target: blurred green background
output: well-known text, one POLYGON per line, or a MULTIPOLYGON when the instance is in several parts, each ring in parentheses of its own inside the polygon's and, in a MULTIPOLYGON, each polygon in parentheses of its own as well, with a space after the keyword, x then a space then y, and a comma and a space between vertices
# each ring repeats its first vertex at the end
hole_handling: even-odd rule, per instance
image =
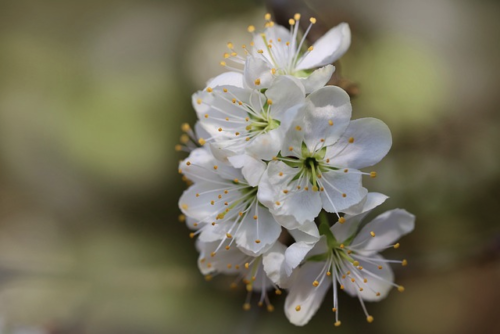
POLYGON ((362 1, 358 0, 263 1, 197 0, 172 1, 146 0, 67 1, 1 0, 0 9, 0 334, 306 333, 499 333, 498 311, 500 268, 500 233, 497 210, 500 198, 500 93, 500 2, 491 0, 362 1), (178 221, 177 200, 185 187, 177 174, 177 162, 185 156, 173 150, 181 133, 180 123, 196 121, 189 97, 210 78, 224 71, 219 65, 227 40, 239 45, 250 40, 245 28, 250 24, 262 27, 266 4, 279 20, 297 12, 316 16, 325 30, 345 20, 352 27, 352 47, 337 66, 337 83, 355 94, 353 118, 374 116, 386 122, 393 132, 394 148, 376 168, 379 178, 364 181, 370 190, 384 192, 392 198, 378 211, 402 207, 417 215, 416 231, 402 240, 402 248, 386 256, 409 259, 409 267, 395 269, 397 281, 406 287, 404 294, 393 291, 385 301, 366 305, 376 321, 368 325, 358 301, 342 294, 340 301, 341 328, 334 328, 330 296, 308 326, 302 329, 288 324, 282 310, 284 296, 273 296, 274 314, 255 307, 247 313, 241 309, 246 295, 244 290, 229 291, 229 280, 219 277, 207 283, 197 269, 195 247, 186 227, 178 221))

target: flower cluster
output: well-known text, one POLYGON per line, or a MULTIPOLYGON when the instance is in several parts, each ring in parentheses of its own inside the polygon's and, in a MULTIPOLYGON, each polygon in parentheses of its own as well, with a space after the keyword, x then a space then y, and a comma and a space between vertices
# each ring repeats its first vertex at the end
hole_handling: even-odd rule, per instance
POLYGON ((329 288, 333 289, 333 308, 336 326, 340 325, 338 298, 339 289, 359 298, 368 323, 373 321, 363 302, 383 299, 394 285, 401 292, 403 287, 396 284, 389 263, 394 262, 406 265, 406 261, 387 260, 377 253, 390 247, 398 248, 397 239, 413 230, 415 217, 401 208, 386 212, 367 223, 361 220, 388 197, 368 190, 361 185, 363 176, 375 178, 377 173, 361 171, 379 162, 388 152, 392 144, 391 133, 382 121, 372 118, 351 119, 352 108, 349 95, 337 86, 326 86, 335 69, 331 64, 342 56, 350 45, 350 28, 345 22, 333 28, 313 44, 307 45, 307 36, 316 19, 310 18, 308 27, 302 34, 299 27, 300 14, 289 20, 290 29, 275 24, 267 13, 264 31, 258 33, 253 25, 247 29, 254 37, 249 46, 242 46, 240 54, 230 42, 221 65, 230 70, 208 81, 206 88, 194 94, 191 100, 199 120, 193 129, 187 124, 183 125, 184 134, 177 149, 188 151, 190 155, 180 163, 179 171, 190 185, 179 200, 182 218, 190 228, 200 254, 198 264, 200 270, 208 279, 218 274, 235 274, 249 292, 244 308, 250 309, 252 290, 260 293, 259 305, 273 311, 268 295, 269 289, 280 295, 283 288, 288 291, 285 303, 285 314, 294 325, 305 325, 317 310, 329 288), (327 215, 336 219, 331 227, 327 215))

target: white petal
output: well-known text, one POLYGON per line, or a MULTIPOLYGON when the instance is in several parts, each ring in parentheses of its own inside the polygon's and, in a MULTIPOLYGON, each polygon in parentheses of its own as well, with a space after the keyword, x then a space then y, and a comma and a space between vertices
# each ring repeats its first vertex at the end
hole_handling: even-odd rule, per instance
POLYGON ((304 78, 298 78, 303 85, 307 94, 311 93, 318 89, 319 89, 326 85, 329 81, 335 70, 335 67, 332 65, 327 65, 316 70, 308 76, 304 78))
POLYGON ((346 240, 357 232, 359 226, 363 219, 370 211, 384 202, 388 197, 382 194, 371 192, 373 193, 368 193, 364 200, 360 203, 344 211, 345 215, 345 222, 341 224, 337 222, 330 228, 337 241, 342 242, 346 240), (355 215, 352 213, 359 212, 359 214, 355 215))
POLYGON ((369 261, 352 256, 354 259, 358 260, 363 269, 355 271, 361 275, 361 278, 367 278, 367 283, 362 282, 357 276, 355 276, 357 284, 354 284, 349 280, 344 283, 345 291, 352 296, 358 296, 358 292, 364 301, 378 301, 386 297, 392 286, 391 284, 394 280, 394 275, 390 265, 385 263, 382 265, 382 269, 378 269, 378 264, 370 261, 384 260, 382 256, 374 254, 369 261), (363 287, 363 291, 359 291, 359 287, 363 287), (381 296, 376 296, 378 292, 381 296))
POLYGON ((326 146, 334 144, 341 136, 345 131, 349 124, 352 108, 349 96, 345 91, 338 87, 332 86, 327 86, 312 93, 308 96, 306 104, 302 110, 304 117, 302 126, 304 134, 304 139, 307 146, 312 153, 318 146, 322 139, 324 140, 323 145, 326 146))
POLYGON ((247 146, 246 151, 253 156, 257 157, 263 160, 270 160, 279 153, 281 148, 284 137, 283 128, 282 130, 281 126, 277 128, 265 133, 263 133, 255 137, 247 146))
POLYGON ((276 242, 263 256, 263 264, 264 270, 270 280, 282 288, 286 288, 289 280, 289 275, 286 274, 284 268, 284 264, 286 247, 282 244, 280 242, 276 242))
POLYGON ((305 93, 303 85, 295 78, 287 76, 278 76, 272 83, 272 84, 266 92, 267 97, 272 100, 271 113, 272 118, 282 121, 285 118, 288 110, 293 107, 304 102, 305 98, 305 93))
POLYGON ((239 264, 245 261, 248 256, 241 252, 235 247, 231 247, 228 251, 224 247, 230 243, 229 239, 223 240, 216 240, 212 242, 203 242, 199 239, 197 239, 196 246, 200 254, 198 261, 198 265, 200 270, 204 275, 216 272, 220 272, 230 274, 238 273, 234 266, 235 264, 239 264), (210 255, 217 250, 218 246, 221 249, 213 256, 210 255), (232 264, 230 268, 228 268, 228 264, 232 264))
POLYGON ((306 221, 303 225, 296 229, 290 230, 288 231, 298 243, 300 241, 302 242, 315 244, 319 240, 320 236, 318 228, 314 221, 306 221))
POLYGON ((214 87, 223 86, 233 86, 241 88, 243 88, 243 76, 241 73, 235 72, 226 72, 214 78, 213 78, 207 82, 207 87, 216 88, 214 87))
POLYGON ((329 278, 325 279, 318 287, 314 287, 312 284, 317 278, 323 269, 324 263, 320 262, 307 262, 299 269, 290 288, 290 290, 285 302, 285 313, 290 322, 295 325, 300 326, 307 324, 314 314, 315 314, 322 302, 326 293, 331 286, 329 278), (300 306, 300 310, 297 312, 297 306, 300 306))
POLYGON ((288 247, 285 253, 285 264, 284 268, 287 275, 291 276, 293 270, 304 260, 306 256, 311 250, 314 246, 314 244, 302 242, 296 242, 288 247))
POLYGON ((371 166, 379 162, 388 152, 392 144, 392 140, 390 131, 386 124, 379 120, 374 118, 363 118, 349 122, 349 126, 340 140, 333 146, 328 148, 326 156, 330 158, 337 167, 346 167, 358 169, 371 166))
POLYGON ((401 237, 411 232, 414 228, 415 216, 402 209, 394 209, 386 212, 378 216, 373 220, 364 226, 353 240, 352 244, 355 245, 359 243, 364 242, 362 247, 367 250, 362 251, 363 255, 375 254, 377 249, 382 249, 393 244, 401 237), (374 232, 375 236, 371 236, 370 232, 374 232))
POLYGON ((278 238, 281 232, 281 227, 275 220, 271 214, 267 209, 256 204, 254 204, 250 209, 241 222, 235 235, 236 243, 241 250, 248 254, 255 256, 260 255, 272 246, 278 238), (257 219, 253 218, 257 215, 257 219))
POLYGON ((322 187, 324 187, 324 191, 320 191, 323 208, 328 212, 341 212, 346 209, 361 202, 367 194, 367 190, 361 186, 361 174, 351 173, 345 173, 341 171, 330 171, 322 174, 322 178, 319 182, 322 187))
POLYGON ((346 52, 350 45, 351 39, 350 27, 345 23, 341 23, 330 30, 313 44, 313 50, 305 54, 299 61, 296 67, 296 70, 310 69, 330 64, 337 60, 346 52))
POLYGON ((245 63, 244 76, 246 86, 251 89, 255 89, 266 88, 270 86, 273 79, 273 75, 269 63, 261 59, 252 56, 248 56, 245 63), (259 84, 255 84, 257 79, 259 84))
POLYGON ((249 185, 254 187, 257 186, 263 173, 265 172, 266 168, 266 164, 262 161, 248 155, 237 155, 239 156, 234 156, 227 158, 233 166, 237 168, 242 168, 242 173, 249 185))

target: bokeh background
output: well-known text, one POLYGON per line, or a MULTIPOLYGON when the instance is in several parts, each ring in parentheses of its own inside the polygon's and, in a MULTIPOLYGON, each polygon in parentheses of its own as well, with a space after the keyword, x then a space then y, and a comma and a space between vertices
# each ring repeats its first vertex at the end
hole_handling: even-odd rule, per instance
POLYGON ((0 0, 0 334, 305 333, 499 333, 500 232, 498 214, 500 195, 500 60, 500 2, 492 0, 267 1, 195 0, 105 0, 70 1, 0 0), (399 251, 385 253, 389 257, 408 258, 410 266, 395 269, 398 282, 406 287, 405 293, 392 292, 384 302, 367 305, 376 322, 367 324, 358 301, 342 294, 340 301, 342 326, 335 329, 330 297, 305 329, 289 325, 282 311, 284 296, 273 296, 274 314, 257 307, 246 313, 241 308, 246 295, 244 289, 229 290, 229 281, 219 277, 207 283, 197 271, 195 247, 186 227, 178 221, 177 200, 185 187, 177 172, 177 162, 185 156, 173 149, 181 134, 180 123, 196 121, 189 97, 210 78, 224 71, 218 64, 229 40, 238 45, 249 42, 248 24, 264 25, 263 13, 271 10, 279 21, 297 12, 318 17, 318 32, 344 21, 351 25, 353 45, 337 66, 336 83, 353 94, 354 118, 372 116, 384 120, 393 131, 394 147, 376 169, 380 177, 365 182, 369 188, 392 196, 380 210, 403 207, 417 215, 416 231, 403 239, 399 251))

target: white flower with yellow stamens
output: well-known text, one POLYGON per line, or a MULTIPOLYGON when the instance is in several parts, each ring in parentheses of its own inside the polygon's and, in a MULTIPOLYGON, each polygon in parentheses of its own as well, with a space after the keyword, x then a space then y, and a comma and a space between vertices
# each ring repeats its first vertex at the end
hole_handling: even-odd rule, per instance
POLYGON ((394 283, 394 275, 388 263, 398 263, 405 266, 408 261, 387 260, 377 253, 388 248, 398 248, 400 243, 395 243, 401 236, 405 235, 413 230, 415 217, 411 214, 401 209, 395 209, 380 215, 360 229, 361 216, 347 216, 344 223, 337 222, 330 228, 326 225, 320 226, 322 237, 312 250, 306 255, 304 263, 294 272, 293 278, 285 304, 285 314, 292 323, 299 326, 305 325, 316 312, 329 288, 333 287, 333 310, 335 314, 335 325, 340 326, 338 298, 338 290, 345 290, 350 296, 358 297, 368 322, 372 322, 373 318, 368 312, 363 301, 378 301, 385 297, 393 286, 398 288, 400 292, 404 291, 403 287, 394 283))
POLYGON ((306 222, 314 220, 322 209, 337 214, 348 208, 361 202, 368 192, 361 184, 361 176, 365 174, 375 177, 375 173, 362 173, 358 169, 374 165, 386 155, 392 144, 391 134, 387 126, 381 121, 370 118, 361 119, 350 122, 351 106, 348 94, 338 87, 327 86, 312 93, 308 96, 304 105, 298 110, 297 115, 287 133, 279 156, 270 163, 259 184, 259 200, 268 207, 279 222, 288 229, 297 228, 306 222))
MULTIPOLYGON (((268 277, 266 270, 268 270, 269 262, 274 262, 269 260, 269 255, 281 251, 286 247, 277 241, 267 252, 255 257, 249 255, 234 247, 230 247, 230 240, 226 239, 204 242, 199 239, 197 241, 197 248, 200 253, 198 260, 198 266, 202 274, 209 280, 214 276, 220 274, 234 274, 238 275, 237 281, 242 281, 245 285, 248 292, 247 299, 243 306, 245 310, 250 309, 251 305, 250 300, 252 292, 260 292, 259 306, 266 305, 269 312, 275 310, 268 298, 268 292, 271 288, 277 294, 281 294, 281 290, 268 277), (225 249, 219 251, 221 247, 225 249)), ((235 281, 232 285, 236 285, 235 281)))
POLYGON ((193 151, 180 165, 180 171, 189 179, 195 183, 184 192, 179 201, 179 206, 184 215, 189 218, 190 225, 198 230, 190 235, 198 235, 201 240, 207 242, 222 238, 230 240, 230 245, 234 242, 243 251, 254 256, 261 254, 272 246, 281 233, 281 227, 275 220, 267 208, 260 204, 257 198, 257 187, 250 185, 242 174, 240 170, 215 159, 208 149, 201 148, 193 151))
POLYGON ((312 27, 316 22, 316 18, 310 18, 308 27, 300 38, 299 24, 301 17, 299 13, 289 20, 290 29, 274 24, 270 15, 266 13, 266 29, 261 33, 257 32, 254 26, 249 26, 248 31, 254 35, 253 40, 249 47, 244 46, 244 50, 249 56, 243 57, 236 52, 232 43, 228 43, 229 51, 223 55, 225 59, 221 64, 231 70, 238 69, 229 65, 227 61, 231 60, 236 63, 245 64, 244 69, 245 82, 248 87, 254 87, 256 80, 260 82, 260 87, 268 87, 275 76, 280 75, 291 75, 300 79, 304 86, 307 94, 325 85, 330 79, 335 69, 331 64, 342 56, 350 46, 351 36, 349 27, 346 23, 342 23, 331 29, 311 46, 307 46, 306 39, 312 27))
POLYGON ((269 160, 280 151, 285 132, 293 119, 297 108, 292 108, 304 102, 305 93, 301 84, 293 77, 282 76, 275 79, 271 86, 263 93, 257 90, 225 85, 214 87, 210 87, 193 95, 193 104, 202 125, 210 136, 203 141, 211 143, 213 147, 223 151, 228 155, 240 155, 246 153, 263 160, 269 160))

